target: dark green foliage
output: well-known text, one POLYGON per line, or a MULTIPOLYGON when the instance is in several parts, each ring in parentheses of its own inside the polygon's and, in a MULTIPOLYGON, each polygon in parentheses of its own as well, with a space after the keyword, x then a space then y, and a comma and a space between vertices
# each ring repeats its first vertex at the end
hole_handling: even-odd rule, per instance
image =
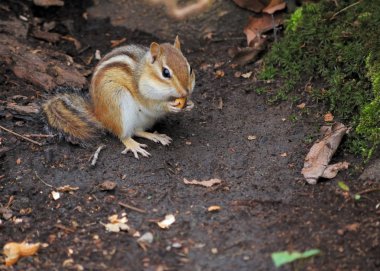
POLYGON ((317 100, 327 102, 330 111, 339 119, 355 128, 357 133, 352 133, 350 150, 358 146, 354 151, 364 151, 367 156, 369 150, 380 143, 380 47, 380 0, 370 1, 338 1, 339 7, 332 1, 325 0, 315 4, 306 4, 295 12, 286 23, 285 37, 278 43, 274 44, 264 61, 265 65, 261 75, 264 80, 276 76, 280 77, 284 82, 278 96, 282 99, 291 91, 301 84, 305 85, 310 80, 324 83, 324 90, 315 91, 311 94, 317 100))

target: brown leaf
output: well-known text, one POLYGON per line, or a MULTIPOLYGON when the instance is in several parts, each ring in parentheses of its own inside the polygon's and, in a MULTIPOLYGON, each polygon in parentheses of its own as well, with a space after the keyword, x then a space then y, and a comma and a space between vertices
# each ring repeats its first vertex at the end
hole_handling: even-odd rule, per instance
POLYGON ((16 160, 16 164, 19 165, 20 165, 22 161, 21 158, 19 158, 16 160))
POLYGON ((207 208, 209 209, 206 209, 210 212, 216 212, 222 209, 221 208, 221 207, 217 205, 213 205, 207 208))
POLYGON ((268 6, 265 7, 262 11, 262 12, 270 14, 274 14, 277 11, 282 10, 286 8, 286 2, 283 1, 285 0, 271 0, 268 6))
POLYGON ((339 171, 344 169, 348 169, 348 168, 350 164, 347 162, 340 162, 332 165, 328 165, 324 171, 321 177, 331 179, 335 177, 339 171))
POLYGON ((266 1, 264 0, 257 0, 253 1, 251 0, 233 0, 236 4, 242 8, 244 8, 253 11, 257 13, 261 12, 265 7, 266 5, 266 1))
POLYGON ((99 185, 100 190, 105 191, 110 191, 115 189, 117 185, 116 182, 115 182, 108 180, 106 181, 105 181, 99 185))
POLYGON ((323 138, 315 143, 310 150, 305 159, 303 168, 302 173, 308 183, 312 184, 316 184, 319 177, 323 176, 324 173, 333 155, 337 149, 344 135, 348 129, 344 124, 340 123, 335 123, 330 130, 327 130, 323 138))
POLYGON ((62 39, 69 41, 73 43, 76 49, 76 50, 80 50, 82 46, 80 42, 81 41, 79 41, 75 38, 71 36, 67 35, 66 36, 62 36, 62 39))
POLYGON ((247 42, 248 46, 253 47, 254 47, 254 43, 258 42, 261 38, 261 34, 273 29, 273 28, 277 27, 283 23, 283 17, 281 16, 275 16, 273 19, 272 16, 268 14, 262 14, 262 16, 258 17, 254 17, 250 16, 248 24, 245 26, 244 31, 247 37, 247 42))
POLYGON ((216 178, 208 180, 202 181, 192 180, 190 181, 185 178, 183 180, 185 184, 198 185, 206 187, 210 187, 216 184, 219 184, 223 181, 221 180, 216 178))
POLYGON ((157 224, 160 228, 164 229, 168 229, 172 223, 173 224, 175 221, 175 216, 173 214, 169 214, 165 216, 164 220, 157 222, 157 224))
POLYGON ((235 53, 233 57, 232 62, 241 66, 255 61, 260 53, 266 48, 267 43, 267 39, 266 38, 262 38, 254 44, 252 45, 255 47, 238 48, 235 53))

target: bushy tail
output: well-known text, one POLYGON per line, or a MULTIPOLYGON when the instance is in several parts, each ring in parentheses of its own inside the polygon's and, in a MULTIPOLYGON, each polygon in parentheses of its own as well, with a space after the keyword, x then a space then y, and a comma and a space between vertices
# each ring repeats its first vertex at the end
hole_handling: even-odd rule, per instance
POLYGON ((89 101, 84 97, 78 94, 72 93, 65 94, 60 94, 46 101, 43 105, 43 109, 50 127, 54 129, 59 135, 64 137, 68 141, 74 144, 86 145, 90 143, 100 136, 102 133, 103 128, 100 122, 95 118, 89 101))

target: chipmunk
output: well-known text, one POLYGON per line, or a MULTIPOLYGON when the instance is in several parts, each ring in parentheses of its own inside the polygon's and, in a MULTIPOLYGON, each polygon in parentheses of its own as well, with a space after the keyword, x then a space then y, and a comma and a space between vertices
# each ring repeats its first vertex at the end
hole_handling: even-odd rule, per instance
POLYGON ((118 137, 125 146, 123 153, 132 152, 135 158, 139 159, 139 154, 145 157, 151 156, 149 152, 145 150, 147 146, 139 143, 131 137, 135 136, 145 138, 167 146, 172 140, 169 136, 155 132, 151 133, 145 130, 152 127, 154 123, 168 113, 175 113, 191 110, 195 105, 189 98, 193 91, 195 82, 195 73, 182 53, 178 35, 173 45, 167 43, 159 44, 152 41, 150 48, 134 45, 129 45, 117 48, 105 55, 95 67, 90 86, 90 100, 76 94, 62 94, 54 97, 43 104, 43 110, 51 127, 63 133, 68 141, 75 142, 87 142, 96 138, 105 129, 118 137), (186 104, 181 109, 180 102, 178 98, 186 98, 186 104))

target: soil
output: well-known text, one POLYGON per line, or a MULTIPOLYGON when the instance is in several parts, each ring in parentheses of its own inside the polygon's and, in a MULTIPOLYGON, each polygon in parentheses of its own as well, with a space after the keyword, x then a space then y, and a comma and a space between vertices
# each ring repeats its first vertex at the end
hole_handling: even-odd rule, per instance
MULTIPOLYGON (((5 132, 0 131, 0 204, 10 208, 13 217, 7 219, 2 216, 0 222, 0 245, 13 241, 41 242, 46 245, 34 256, 20 259, 13 267, 0 266, 1 270, 274 270, 271 253, 284 250, 304 250, 319 248, 321 255, 286 265, 280 270, 380 270, 380 244, 379 191, 373 190, 380 184, 372 180, 359 181, 361 166, 359 160, 338 149, 335 160, 352 162, 350 169, 331 180, 323 180, 316 185, 306 185, 300 173, 304 158, 312 143, 308 138, 318 138, 318 129, 324 122, 314 104, 308 114, 303 114, 291 101, 268 105, 266 94, 258 95, 255 89, 268 83, 255 80, 259 63, 233 68, 229 63, 228 48, 244 45, 245 39, 242 30, 250 13, 235 6, 232 1, 216 1, 211 10, 189 20, 178 22, 168 19, 164 10, 146 6, 143 1, 65 1, 65 7, 36 8, 32 3, 6 0, 1 3, 1 12, 42 22, 57 22, 53 32, 73 36, 81 42, 83 50, 76 50, 72 42, 63 40, 51 44, 34 38, 30 33, 19 41, 34 48, 55 50, 72 56, 75 61, 91 69, 97 62, 93 59, 86 64, 98 49, 103 55, 111 49, 111 41, 125 37, 128 43, 148 44, 153 41, 173 41, 177 32, 183 42, 182 48, 197 75, 193 100, 196 105, 192 112, 169 116, 152 129, 173 137, 173 143, 167 147, 140 139, 141 143, 147 144, 151 157, 137 160, 130 154, 122 156, 123 145, 111 135, 105 135, 96 145, 105 144, 95 167, 88 162, 98 146, 83 148, 65 142, 47 138, 33 138, 45 145, 40 146, 24 141, 5 132), (142 234, 150 231, 154 237, 153 243, 144 250, 137 242, 133 232, 107 232, 103 224, 107 224, 109 215, 126 213, 129 226, 142 234), (222 183, 209 188, 184 184, 183 178, 201 180, 220 178, 222 183), (160 229, 155 222, 163 219, 166 214, 174 214, 176 221, 167 229, 160 229), (53 200, 51 192, 64 185, 80 188, 75 191, 62 193, 58 200, 53 200), (102 191, 99 185, 107 180, 118 184, 112 191, 102 191), (254 72, 251 78, 235 78, 235 71, 254 72), (143 209, 144 213, 120 206, 119 201, 143 209), (338 181, 345 181, 351 192, 344 192, 338 185, 338 181), (208 207, 214 205, 222 207, 218 212, 209 212, 208 207), (354 200, 352 195, 364 190, 360 200, 354 200), (219 68, 226 74, 219 78, 214 74, 219 68), (214 33, 211 40, 203 38, 210 32, 214 33)), ((6 63, 0 62, 0 100, 8 100, 17 95, 25 95, 28 101, 42 102, 41 94, 48 96, 52 95, 15 76, 6 63)), ((27 118, 6 113, 0 115, 0 124, 21 134, 44 134, 44 122, 39 118, 27 118)), ((275 92, 276 82, 269 82, 275 92)))

